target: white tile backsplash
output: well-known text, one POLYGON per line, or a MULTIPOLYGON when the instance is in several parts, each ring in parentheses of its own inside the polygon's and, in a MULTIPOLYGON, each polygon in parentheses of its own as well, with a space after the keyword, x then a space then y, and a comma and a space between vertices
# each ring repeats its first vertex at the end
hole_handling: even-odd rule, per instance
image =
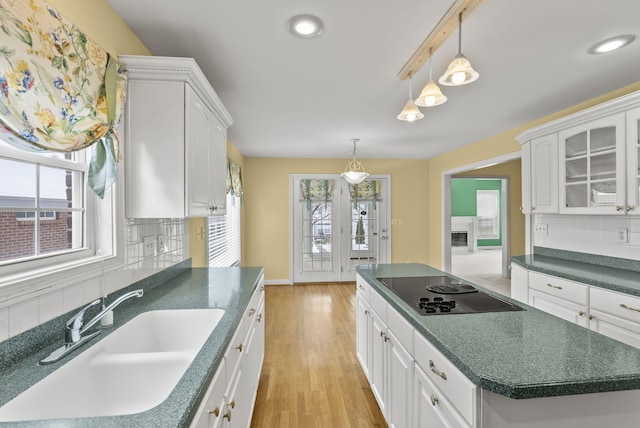
POLYGON ((545 236, 532 234, 533 245, 549 248, 623 258, 640 260, 640 218, 625 215, 615 216, 536 214, 533 218, 533 223, 543 223, 548 225, 548 234, 545 236), (628 228, 628 243, 621 243, 617 241, 617 232, 619 228, 628 228))
POLYGON ((189 257, 188 248, 183 245, 188 241, 183 234, 187 231, 184 219, 125 219, 124 246, 124 264, 122 268, 91 279, 56 290, 5 308, 0 309, 0 342, 86 304, 102 296, 103 292, 112 293, 142 279, 183 261, 189 257), (164 241, 168 243, 168 250, 145 259, 142 255, 142 237, 147 236, 155 236, 164 234, 164 241))

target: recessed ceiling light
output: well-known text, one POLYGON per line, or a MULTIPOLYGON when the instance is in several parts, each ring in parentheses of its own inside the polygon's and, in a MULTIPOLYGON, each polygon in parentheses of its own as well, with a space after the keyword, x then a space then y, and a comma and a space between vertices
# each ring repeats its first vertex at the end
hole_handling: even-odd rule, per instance
POLYGON ((322 34, 324 26, 322 21, 317 16, 306 14, 301 14, 293 17, 288 21, 287 26, 288 30, 295 36, 308 38, 317 36, 322 34))
POLYGON ((596 44, 589 49, 589 52, 593 54, 597 54, 610 52, 621 48, 629 44, 635 40, 635 36, 631 35, 623 35, 610 38, 602 41, 596 44))

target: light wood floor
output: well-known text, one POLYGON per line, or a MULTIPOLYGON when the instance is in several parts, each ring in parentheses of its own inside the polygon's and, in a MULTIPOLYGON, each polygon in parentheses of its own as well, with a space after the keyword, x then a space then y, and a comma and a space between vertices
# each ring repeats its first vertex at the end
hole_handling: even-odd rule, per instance
POLYGON ((265 300, 266 329, 265 356, 251 428, 304 428, 313 427, 360 428, 387 427, 355 354, 355 317, 356 307, 355 284, 333 284, 282 286, 267 286, 265 300))

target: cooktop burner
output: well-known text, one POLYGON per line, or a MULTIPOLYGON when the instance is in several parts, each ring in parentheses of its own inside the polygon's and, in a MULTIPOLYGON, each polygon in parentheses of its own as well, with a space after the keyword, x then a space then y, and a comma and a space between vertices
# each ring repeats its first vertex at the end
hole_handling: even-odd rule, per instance
POLYGON ((426 276, 424 277, 394 277, 377 279, 394 292, 417 312, 423 315, 459 313, 478 313, 487 312, 518 311, 523 309, 515 305, 483 292, 468 284, 448 276, 426 276))

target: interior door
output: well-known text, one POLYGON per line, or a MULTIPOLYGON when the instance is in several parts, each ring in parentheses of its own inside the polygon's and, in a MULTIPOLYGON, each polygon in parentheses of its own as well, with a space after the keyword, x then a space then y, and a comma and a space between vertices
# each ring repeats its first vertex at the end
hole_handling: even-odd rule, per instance
POLYGON ((290 192, 292 212, 291 218, 292 240, 292 282, 330 282, 355 281, 355 266, 364 263, 388 263, 390 246, 388 220, 388 177, 380 177, 372 178, 356 186, 350 185, 337 174, 292 175, 290 192))

